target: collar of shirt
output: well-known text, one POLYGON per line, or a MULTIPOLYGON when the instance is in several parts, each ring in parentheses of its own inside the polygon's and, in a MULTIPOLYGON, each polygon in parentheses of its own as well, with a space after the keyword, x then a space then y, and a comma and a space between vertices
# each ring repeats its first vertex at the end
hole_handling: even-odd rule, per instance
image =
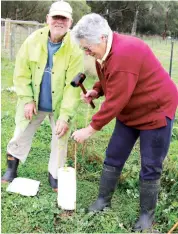
POLYGON ((102 59, 101 60, 99 59, 96 60, 101 64, 105 61, 110 51, 112 44, 113 37, 113 33, 111 29, 109 27, 109 31, 107 43, 106 51, 102 59))
POLYGON ((64 46, 68 39, 70 31, 71 31, 69 28, 68 30, 60 42, 56 43, 53 43, 51 40, 49 35, 48 34, 48 39, 51 43, 56 44, 61 43, 61 47, 64 46))
POLYGON ((56 43, 52 42, 49 36, 48 38, 48 42, 52 45, 58 45, 62 43, 62 40, 56 43))

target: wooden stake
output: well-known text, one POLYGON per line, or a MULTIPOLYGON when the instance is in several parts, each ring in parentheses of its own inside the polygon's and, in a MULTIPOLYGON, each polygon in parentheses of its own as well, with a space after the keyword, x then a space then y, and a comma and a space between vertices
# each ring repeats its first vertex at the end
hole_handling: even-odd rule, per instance
POLYGON ((77 172, 77 142, 75 142, 74 155, 74 167, 77 172))
POLYGON ((103 101, 101 100, 100 100, 98 108, 98 112, 100 109, 103 101))
POLYGON ((167 234, 171 234, 178 226, 178 221, 169 231, 167 234))
MULTIPOLYGON (((87 111, 86 119, 85 123, 85 127, 87 127, 89 120, 90 106, 90 104, 88 104, 87 111)), ((82 157, 83 159, 84 155, 86 147, 87 146, 86 141, 83 143, 82 152, 82 157)))
POLYGON ((89 119, 90 108, 90 104, 88 104, 87 108, 87 112, 85 124, 85 127, 87 127, 89 119))

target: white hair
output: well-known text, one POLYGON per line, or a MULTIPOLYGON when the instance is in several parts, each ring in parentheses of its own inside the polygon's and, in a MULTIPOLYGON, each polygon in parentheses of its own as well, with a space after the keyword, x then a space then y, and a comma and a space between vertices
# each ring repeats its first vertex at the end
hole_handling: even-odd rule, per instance
POLYGON ((101 42, 101 36, 105 36, 107 38, 109 34, 110 28, 107 21, 101 16, 98 14, 94 13, 90 13, 82 17, 74 27, 72 30, 72 35, 77 43, 79 43, 79 40, 84 39, 88 41, 89 43, 93 44, 97 44, 101 42))

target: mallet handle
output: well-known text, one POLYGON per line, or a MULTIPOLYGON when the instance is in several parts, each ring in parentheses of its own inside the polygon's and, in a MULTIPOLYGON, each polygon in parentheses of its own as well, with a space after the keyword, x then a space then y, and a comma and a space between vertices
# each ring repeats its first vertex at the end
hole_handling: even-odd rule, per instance
MULTIPOLYGON (((87 92, 84 86, 82 85, 84 84, 79 83, 79 85, 81 88, 84 94, 88 93, 87 92)), ((93 109, 95 108, 95 105, 92 100, 91 100, 90 104, 93 109)))

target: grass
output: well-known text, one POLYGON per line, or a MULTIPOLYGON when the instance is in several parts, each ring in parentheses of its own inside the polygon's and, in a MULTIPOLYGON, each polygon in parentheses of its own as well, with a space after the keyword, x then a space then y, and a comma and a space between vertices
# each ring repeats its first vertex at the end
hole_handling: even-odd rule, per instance
MULTIPOLYGON (((137 218, 139 209, 138 204, 139 200, 138 185, 138 180, 140 163, 139 148, 138 142, 135 146, 130 157, 125 166, 115 194, 112 201, 112 209, 109 209, 99 214, 86 214, 85 210, 97 196, 98 186, 104 153, 106 148, 114 126, 114 120, 101 131, 88 140, 84 153, 82 145, 78 145, 77 150, 77 213, 66 213, 57 207, 56 194, 52 192, 47 180, 47 165, 49 160, 51 131, 48 121, 45 120, 35 135, 31 150, 26 163, 23 165, 20 164, 18 173, 20 177, 25 177, 41 181, 38 195, 34 197, 24 197, 20 195, 7 193, 6 190, 7 185, 2 184, 2 233, 106 233, 126 233, 130 232, 133 225, 137 218)), ((178 165, 177 161, 178 149, 178 114, 177 112, 174 126, 173 137, 167 159, 165 161, 164 170, 162 178, 162 188, 159 197, 159 201, 156 213, 156 223, 155 228, 162 232, 167 232, 177 220, 178 215, 177 211, 178 205, 176 198, 178 187, 178 177, 177 173, 178 165)), ((2 93, 2 132, 2 175, 5 171, 6 167, 6 145, 13 135, 14 127, 14 119, 16 100, 16 94, 5 90, 2 93)), ((168 70, 170 49, 170 44, 163 43, 161 44, 148 40, 153 49, 167 70, 168 70)), ((78 129, 85 126, 90 121, 91 117, 99 107, 101 100, 96 100, 96 110, 89 109, 88 118, 86 120, 87 106, 81 102, 76 119, 78 129)), ((12 86, 12 76, 14 64, 5 59, 2 59, 2 88, 6 88, 12 86)), ((68 152, 68 164, 73 166, 74 148, 74 143, 70 138, 68 152)), ((178 74, 178 68, 173 64, 172 78, 178 85, 178 77, 175 76, 178 74)), ((85 84, 89 89, 92 85, 93 79, 88 79, 85 84)), ((177 44, 175 44, 175 52, 178 49, 177 44)), ((177 57, 177 51, 173 54, 177 57)))

